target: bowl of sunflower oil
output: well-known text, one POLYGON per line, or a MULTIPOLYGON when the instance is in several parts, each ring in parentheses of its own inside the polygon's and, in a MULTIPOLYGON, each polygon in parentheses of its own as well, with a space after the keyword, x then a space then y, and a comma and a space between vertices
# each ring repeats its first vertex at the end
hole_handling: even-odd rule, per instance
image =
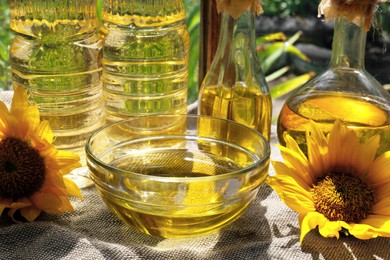
POLYGON ((109 125, 93 133, 88 140, 86 146, 87 162, 90 176, 107 207, 122 221, 147 234, 168 238, 178 238, 195 236, 214 232, 230 224, 240 217, 256 196, 259 189, 268 175, 270 152, 269 142, 258 132, 241 124, 228 120, 196 115, 157 115, 129 118, 109 125))

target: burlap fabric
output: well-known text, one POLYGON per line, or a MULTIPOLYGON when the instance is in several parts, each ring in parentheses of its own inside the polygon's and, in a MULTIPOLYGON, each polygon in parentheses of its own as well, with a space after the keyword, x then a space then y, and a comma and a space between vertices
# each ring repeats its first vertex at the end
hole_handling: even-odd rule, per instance
MULTIPOLYGON (((182 260, 189 259, 313 259, 390 259, 390 239, 380 238, 364 241, 358 240, 352 237, 342 237, 338 240, 322 238, 315 229, 308 234, 301 245, 299 241, 299 228, 297 218, 297 214, 285 206, 278 197, 267 185, 263 185, 260 189, 258 196, 241 218, 225 229, 216 233, 199 237, 186 239, 168 239, 158 238, 142 234, 125 225, 114 216, 106 207, 93 186, 82 189, 83 201, 73 200, 75 212, 57 215, 42 214, 35 222, 14 224, 7 218, 0 218, 0 259, 97 259, 178 259, 182 260)), ((275 128, 272 128, 272 160, 280 160, 280 155, 275 145, 276 141, 275 128)), ((0 98, 9 102, 11 92, 0 92, 0 98)), ((270 174, 274 173, 271 166, 270 174)))

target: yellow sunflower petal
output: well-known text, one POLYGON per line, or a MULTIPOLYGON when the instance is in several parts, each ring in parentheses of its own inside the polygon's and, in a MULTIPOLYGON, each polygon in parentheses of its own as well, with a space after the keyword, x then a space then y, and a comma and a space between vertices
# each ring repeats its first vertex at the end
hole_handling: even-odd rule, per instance
POLYGON ((61 201, 61 203, 58 208, 53 209, 49 209, 45 211, 48 213, 52 213, 53 214, 66 212, 70 212, 74 211, 74 209, 72 205, 68 199, 66 197, 62 196, 57 198, 61 201))
POLYGON ((0 139, 1 141, 6 134, 7 134, 8 124, 9 124, 8 121, 9 114, 8 109, 4 103, 0 101, 0 139))
POLYGON ((69 195, 81 199, 83 198, 81 194, 81 192, 78 186, 70 179, 65 176, 64 179, 65 184, 67 193, 69 195))
POLYGON ((364 177, 373 162, 376 155, 376 152, 379 146, 379 136, 372 137, 362 144, 360 143, 359 139, 353 129, 350 129, 346 126, 342 125, 340 121, 337 119, 328 137, 329 154, 328 159, 329 167, 333 169, 338 169, 338 171, 350 172, 360 177, 364 177))
POLYGON ((14 222, 18 222, 14 217, 15 212, 24 208, 31 206, 33 204, 26 198, 22 198, 15 202, 12 202, 9 206, 10 210, 8 212, 8 216, 11 217, 14 222))
POLYGON ((28 96, 26 92, 23 87, 16 85, 14 85, 14 92, 12 101, 11 108, 10 110, 11 114, 17 114, 21 112, 19 111, 24 111, 28 106, 28 96))
POLYGON ((30 222, 34 221, 40 214, 41 212, 42 211, 33 206, 29 206, 21 209, 20 210, 21 215, 28 221, 30 222))
POLYGON ((11 116, 13 116, 13 120, 9 120, 9 126, 12 130, 12 135, 17 137, 23 140, 28 140, 28 139, 33 133, 39 124, 39 113, 38 108, 34 106, 30 106, 24 110, 18 110, 11 116))
POLYGON ((293 138, 286 132, 284 132, 283 137, 286 143, 286 147, 289 149, 293 150, 294 152, 298 154, 298 155, 302 160, 306 160, 307 162, 307 158, 306 156, 302 151, 297 143, 294 138, 293 138))
POLYGON ((26 91, 20 86, 15 86, 13 98, 10 111, 11 116, 15 118, 11 127, 14 132, 13 135, 18 137, 24 140, 26 137, 29 131, 34 131, 39 124, 40 118, 39 112, 38 108, 34 105, 30 105, 28 102, 28 97, 26 91))
POLYGON ((386 237, 390 237, 390 221, 389 216, 385 216, 377 215, 371 214, 373 215, 370 215, 365 219, 360 222, 362 223, 355 224, 351 224, 351 228, 349 230, 350 234, 354 236, 359 239, 370 239, 375 238, 379 236, 386 237))
POLYGON ((328 136, 329 158, 329 163, 332 167, 340 165, 350 164, 350 155, 356 150, 356 146, 359 144, 359 140, 357 139, 356 134, 352 131, 348 131, 347 127, 343 126, 340 121, 341 120, 336 120, 328 136))
POLYGON ((306 131, 306 135, 308 151, 308 157, 313 177, 315 179, 323 175, 328 169, 327 159, 328 149, 327 142, 325 137, 321 130, 313 121, 310 121, 309 127, 306 131))
POLYGON ((2 214, 5 208, 10 208, 12 203, 12 200, 8 199, 3 199, 1 200, 0 201, 0 215, 2 214))
POLYGON ((376 156, 377 149, 379 148, 380 139, 380 135, 376 135, 367 140, 364 144, 360 144, 356 150, 356 156, 351 163, 355 165, 356 175, 362 178, 365 177, 370 168, 371 168, 376 156))
POLYGON ((55 147, 45 140, 40 140, 34 137, 32 137, 31 141, 34 148, 40 151, 41 156, 46 158, 45 164, 48 169, 54 172, 59 172, 63 175, 68 173, 74 169, 81 167, 80 159, 79 155, 73 153, 68 151, 61 150, 57 150, 55 147))
POLYGON ((309 163, 306 157, 304 155, 303 158, 300 154, 293 150, 279 145, 279 149, 284 160, 286 165, 287 165, 295 170, 298 174, 306 176, 306 177, 308 181, 308 185, 312 184, 313 180, 313 177, 310 170, 309 163))
POLYGON ((303 240, 307 233, 311 231, 313 229, 320 225, 323 226, 324 224, 327 220, 323 215, 317 212, 309 212, 309 213, 304 216, 305 217, 300 217, 300 225, 301 229, 300 242, 302 243, 303 240))
POLYGON ((10 204, 10 208, 15 209, 19 209, 25 207, 30 206, 33 204, 26 198, 22 198, 15 202, 13 202, 10 204))
POLYGON ((275 191, 279 196, 282 201, 289 207, 295 211, 301 214, 306 214, 307 212, 314 211, 314 207, 313 202, 311 198, 311 194, 298 185, 293 178, 289 177, 282 178, 272 177, 267 178, 267 182, 275 191))
POLYGON ((44 184, 40 191, 46 193, 50 193, 54 194, 58 196, 66 196, 67 194, 63 176, 57 173, 58 174, 52 173, 47 173, 45 179, 44 184))
POLYGON ((335 169, 339 168, 338 171, 346 171, 351 172, 350 168, 353 163, 351 165, 351 158, 353 158, 356 150, 357 145, 359 145, 359 141, 353 131, 348 131, 348 128, 341 124, 340 120, 336 120, 327 138, 328 142, 328 155, 326 159, 328 164, 328 169, 335 169))
POLYGON ((373 190, 375 190, 375 200, 378 201, 379 201, 387 197, 390 197, 390 183, 387 183, 387 184, 380 186, 380 188, 377 187, 373 190))
POLYGON ((313 181, 311 178, 308 173, 296 171, 296 170, 289 167, 285 164, 281 162, 276 161, 272 161, 272 164, 275 171, 278 177, 283 177, 287 176, 288 177, 292 177, 298 184, 300 186, 306 190, 309 191, 311 188, 312 183, 313 185, 313 181))
POLYGON ((385 215, 390 217, 390 197, 386 197, 384 198, 383 198, 374 205, 372 209, 372 212, 377 215, 385 215))
POLYGON ((44 211, 51 212, 60 212, 58 211, 62 206, 62 202, 60 198, 54 194, 41 192, 40 191, 35 193, 31 196, 31 199, 34 205, 38 208, 44 211))
POLYGON ((38 108, 35 106, 29 106, 25 111, 23 120, 28 124, 28 130, 31 131, 35 131, 35 129, 39 126, 40 120, 40 114, 38 108))
POLYGON ((280 199, 291 209, 300 214, 306 214, 309 212, 315 211, 315 209, 312 202, 308 200, 305 200, 305 197, 301 195, 294 195, 283 193, 280 195, 280 199))
POLYGON ((371 186, 374 189, 378 190, 380 186, 390 182, 389 174, 390 164, 390 151, 387 151, 379 156, 372 164, 368 171, 367 177, 367 181, 371 186))
POLYGON ((49 143, 51 144, 53 142, 54 136, 48 121, 45 120, 40 123, 36 131, 37 131, 37 135, 44 139, 49 143))
POLYGON ((58 165, 61 169, 60 173, 64 175, 67 174, 77 168, 81 167, 80 158, 78 155, 68 151, 60 150, 59 149, 57 156, 56 155, 58 165))
POLYGON ((384 232, 388 237, 390 234, 390 219, 388 215, 379 215, 371 214, 364 219, 358 224, 354 224, 354 228, 357 230, 366 230, 371 229, 376 232, 384 232))
POLYGON ((319 227, 319 232, 323 237, 330 238, 334 237, 339 238, 340 234, 339 235, 339 231, 343 228, 349 229, 349 225, 346 222, 342 221, 333 221, 327 220, 320 224, 319 227))

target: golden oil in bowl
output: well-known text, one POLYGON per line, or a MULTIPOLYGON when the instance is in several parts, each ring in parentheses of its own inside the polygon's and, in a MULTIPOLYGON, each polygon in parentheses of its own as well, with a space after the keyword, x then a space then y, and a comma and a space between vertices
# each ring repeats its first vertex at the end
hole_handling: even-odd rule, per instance
MULTIPOLYGON (((158 135, 139 138, 139 132, 137 138, 118 142, 109 146, 105 145, 110 138, 97 135, 92 136, 87 146, 88 164, 91 176, 95 183, 97 188, 108 207, 124 222, 148 234, 166 237, 188 237, 213 232, 231 223, 240 216, 257 194, 258 188, 267 176, 269 157, 269 146, 265 139, 258 133, 236 123, 230 123, 241 130, 246 130, 252 133, 234 137, 230 136, 233 129, 228 128, 224 131, 220 131, 215 135, 207 135, 199 128, 216 119, 206 118, 201 124, 198 116, 179 116, 186 118, 183 131, 172 134, 172 130, 166 135, 162 135, 160 130, 158 135), (99 146, 100 150, 96 158, 91 148, 99 146), (242 143, 254 143, 249 148, 241 146, 242 143), (228 136, 231 141, 225 140, 228 136), (108 148, 102 151, 102 147, 108 148)), ((115 131, 117 139, 119 131, 115 131)))

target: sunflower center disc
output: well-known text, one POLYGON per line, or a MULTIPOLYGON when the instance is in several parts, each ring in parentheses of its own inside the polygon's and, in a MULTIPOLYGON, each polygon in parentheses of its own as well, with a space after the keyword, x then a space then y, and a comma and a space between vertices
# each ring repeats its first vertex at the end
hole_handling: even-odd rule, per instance
POLYGON ((374 195, 372 190, 368 185, 355 175, 344 173, 331 173, 320 179, 315 186, 311 190, 316 210, 324 215, 328 219, 332 221, 340 220, 349 223, 358 223, 363 219, 365 219, 370 212, 374 204, 374 195))
POLYGON ((45 167, 44 160, 36 149, 32 148, 29 144, 17 138, 11 137, 7 137, 0 142, 0 197, 5 198, 11 198, 15 200, 24 197, 28 197, 30 196, 41 188, 43 184, 45 176, 45 167))

